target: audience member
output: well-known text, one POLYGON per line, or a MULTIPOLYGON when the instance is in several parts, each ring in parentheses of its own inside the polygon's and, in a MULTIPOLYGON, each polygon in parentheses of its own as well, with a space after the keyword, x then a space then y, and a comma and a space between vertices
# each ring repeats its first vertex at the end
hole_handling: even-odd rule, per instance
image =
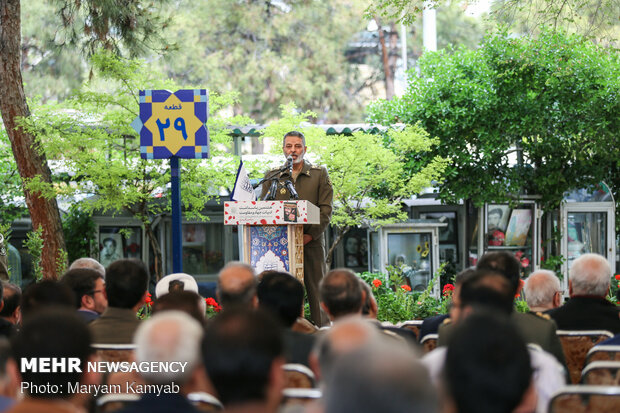
MULTIPOLYGON (((462 283, 458 299, 453 302, 454 311, 450 312, 453 323, 449 325, 453 330, 471 314, 477 311, 484 311, 509 318, 516 331, 521 334, 512 317, 513 309, 513 287, 505 277, 497 272, 486 270, 478 270, 473 274, 467 277, 462 283)), ((538 407, 540 412, 544 412, 553 393, 565 384, 566 373, 564 368, 555 357, 536 346, 528 346, 532 368, 535 373, 533 378, 538 396, 538 407)), ((427 367, 434 382, 438 383, 443 368, 446 362, 446 348, 444 343, 440 347, 425 355, 422 360, 427 367)), ((448 348, 454 345, 450 333, 448 348)))
POLYGON ((110 264, 106 271, 106 292, 108 300, 108 307, 101 316, 89 324, 94 343, 103 344, 124 344, 131 343, 135 332, 140 322, 136 315, 138 310, 144 305, 148 293, 147 290, 149 277, 145 264, 135 259, 121 259, 110 264))
MULTIPOLYGON (((420 341, 428 334, 438 334, 439 326, 450 319, 450 313, 433 316, 424 319, 419 332, 418 337, 420 341)), ((454 289, 452 293, 452 301, 458 296, 462 282, 475 271, 476 268, 470 267, 456 274, 454 281, 454 289)))
POLYGON ((164 277, 156 284, 155 295, 158 298, 168 293, 182 291, 190 291, 198 294, 199 292, 198 285, 194 278, 190 275, 185 273, 174 273, 164 277))
POLYGON ((97 271, 89 268, 78 268, 66 272, 61 278, 60 283, 68 286, 73 292, 75 296, 75 306, 79 315, 85 322, 90 323, 101 315, 108 308, 108 302, 106 294, 104 277, 97 271))
POLYGON ((181 311, 191 316, 202 325, 205 323, 205 318, 204 299, 196 293, 192 291, 175 291, 163 295, 154 301, 151 308, 151 314, 155 314, 166 311, 173 310, 181 311))
POLYGON ((72 309, 74 308, 75 296, 73 292, 68 286, 49 280, 43 280, 38 282, 34 282, 25 287, 23 292, 21 302, 21 312, 24 320, 30 316, 40 311, 44 311, 51 307, 66 307, 72 309))
POLYGON ((538 313, 546 312, 546 311, 560 306, 562 297, 562 293, 559 280, 553 271, 545 270, 538 270, 529 275, 525 283, 524 288, 525 299, 531 312, 538 313))
POLYGON ((38 311, 25 318, 21 331, 11 340, 15 361, 9 365, 18 382, 22 382, 25 397, 10 409, 10 413, 30 413, 35 412, 72 413, 82 410, 90 397, 88 393, 72 392, 67 383, 85 385, 97 385, 100 378, 99 373, 90 371, 86 366, 92 355, 91 337, 87 327, 77 314, 69 309, 53 308, 46 311, 38 311), (80 371, 69 369, 65 372, 34 372, 29 369, 21 369, 22 360, 34 358, 78 358, 80 371), (52 388, 57 391, 46 390, 52 388))
POLYGON ((105 278, 105 267, 96 260, 92 258, 86 257, 76 259, 70 266, 69 270, 84 268, 94 270, 101 274, 105 278))
POLYGON ((304 288, 301 282, 290 274, 282 272, 270 272, 263 276, 257 287, 258 307, 272 313, 281 323, 284 328, 283 334, 285 354, 287 363, 299 363, 309 366, 308 357, 312 349, 315 340, 313 335, 296 332, 291 329, 299 316, 303 314, 304 288))
POLYGON ((320 304, 332 323, 340 317, 356 314, 361 315, 362 307, 364 300, 362 289, 358 278, 353 271, 345 268, 336 269, 330 270, 320 282, 319 287, 320 304))
POLYGON ((216 390, 216 394, 228 413, 251 412, 256 413, 275 412, 280 402, 282 389, 284 385, 284 373, 282 369, 285 360, 280 326, 270 315, 260 310, 252 310, 238 307, 226 310, 219 314, 208 324, 202 344, 203 360, 208 377, 216 390))
POLYGON ((137 346, 135 357, 137 363, 166 363, 175 362, 186 363, 184 367, 177 372, 145 372, 139 373, 147 384, 170 386, 178 386, 179 392, 145 393, 137 402, 122 410, 122 413, 139 412, 161 413, 182 412, 198 412, 185 396, 206 382, 205 374, 200 355, 200 348, 203 330, 200 324, 187 314, 179 311, 167 311, 155 315, 141 324, 136 332, 134 342, 137 346))
POLYGON ((325 413, 353 412, 358 413, 433 413, 438 411, 436 393, 429 379, 427 371, 411 352, 390 340, 381 340, 367 345, 351 353, 343 355, 336 360, 323 390, 324 409, 325 413))
MULTIPOLYGON (((555 323, 545 314, 521 313, 514 310, 511 315, 511 320, 515 323, 517 328, 525 342, 537 344, 544 350, 554 355, 562 365, 565 365, 564 353, 559 339, 556 333, 557 328, 555 323)), ((496 271, 505 277, 509 281, 511 288, 512 296, 517 297, 520 293, 521 286, 520 279, 521 264, 512 253, 504 251, 495 251, 483 255, 477 264, 477 269, 496 271)), ((441 334, 439 338, 441 342, 441 334)))
POLYGON ((250 265, 236 261, 232 261, 225 265, 219 273, 216 293, 220 306, 225 310, 234 306, 243 306, 247 308, 257 308, 257 303, 256 290, 258 281, 254 270, 250 265))
POLYGON ((446 410, 461 413, 476 413, 483 412, 506 413, 518 412, 523 413, 536 411, 537 396, 532 381, 532 368, 528 348, 505 313, 503 317, 497 313, 493 314, 483 312, 471 314, 456 327, 445 356, 444 373, 447 405, 453 407, 446 410))
POLYGON ((0 340, 0 412, 4 412, 6 411, 15 404, 18 394, 19 384, 14 376, 10 374, 7 369, 7 366, 12 357, 12 353, 9 341, 3 337, 0 340))
POLYGON ((588 253, 582 255, 573 262, 569 271, 569 290, 570 300, 562 306, 547 312, 557 323, 559 329, 566 330, 607 330, 615 334, 620 333, 619 307, 605 299, 610 287, 611 275, 611 268, 607 260, 601 255, 588 253))
POLYGON ((18 286, 2 280, 1 292, 2 290, 2 304, 0 312, 0 336, 10 338, 15 332, 21 322, 21 308, 20 304, 21 300, 21 290, 18 286))

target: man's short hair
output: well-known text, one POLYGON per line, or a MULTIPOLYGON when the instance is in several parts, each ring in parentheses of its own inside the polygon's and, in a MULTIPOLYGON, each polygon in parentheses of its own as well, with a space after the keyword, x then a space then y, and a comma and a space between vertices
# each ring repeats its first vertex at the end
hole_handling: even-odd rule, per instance
POLYGON ((34 282, 28 285, 23 291, 21 303, 21 311, 24 319, 40 311, 46 311, 51 307, 67 307, 74 310, 75 295, 71 289, 66 285, 50 280, 45 280, 38 282, 34 282))
POLYGON ((10 283, 6 281, 2 281, 3 295, 4 306, 0 312, 0 317, 8 317, 12 316, 16 309, 20 306, 22 294, 20 287, 14 284, 10 283))
POLYGON ((610 285, 611 275, 611 268, 606 258, 598 254, 591 253, 587 253, 582 255, 573 262, 569 271, 569 279, 572 285, 572 291, 573 295, 590 295, 602 297, 606 296, 610 285))
POLYGON ((133 308, 142 298, 148 287, 149 277, 148 271, 145 265, 142 261, 135 259, 120 259, 110 264, 106 270, 106 291, 109 307, 123 308, 128 309, 133 308))
POLYGON ((304 288, 300 281, 288 273, 280 272, 269 272, 263 276, 257 287, 257 294, 259 302, 259 307, 271 312, 281 321, 286 328, 291 327, 300 315, 304 297, 304 288))
POLYGON ((534 272, 527 278, 524 287, 525 300, 530 308, 544 306, 553 302, 554 295, 561 290, 560 281, 553 271, 541 269, 534 272))
POLYGON ((92 258, 88 257, 77 258, 70 266, 69 269, 70 270, 81 268, 85 268, 92 269, 98 272, 103 276, 105 276, 105 267, 96 260, 92 258))
POLYGON ((438 411, 438 399, 426 369, 410 350, 385 339, 345 355, 336 360, 331 373, 326 380, 324 392, 325 413, 353 412, 358 413, 399 413, 403 412, 414 413, 430 413, 438 411))
POLYGON ((369 316, 372 306, 372 300, 374 299, 374 295, 371 288, 364 280, 360 278, 359 280, 361 288, 365 292, 365 296, 361 311, 363 316, 369 316))
POLYGON ((303 146, 306 146, 306 143, 304 134, 302 132, 293 130, 286 133, 283 138, 283 146, 285 145, 285 141, 287 137, 294 137, 301 138, 303 146))
POLYGON ((59 282, 62 284, 67 285, 75 293, 75 307, 80 308, 82 304, 82 297, 85 295, 92 295, 96 287, 96 281, 99 279, 103 279, 103 275, 94 269, 82 268, 77 269, 69 270, 63 275, 59 282))
POLYGON ((80 362, 80 368, 82 372, 70 372, 36 373, 26 370, 21 370, 22 382, 27 382, 34 386, 58 385, 58 392, 34 392, 29 395, 34 398, 68 399, 75 394, 69 392, 67 383, 75 383, 81 380, 83 373, 87 371, 86 363, 92 353, 91 346, 91 336, 87 326, 72 309, 51 308, 43 312, 38 312, 25 320, 21 330, 12 340, 12 347, 16 362, 20 368, 22 359, 43 358, 78 358, 80 362))
POLYGON ((504 212, 503 211, 501 208, 494 208, 490 210, 488 214, 490 215, 492 214, 496 214, 500 216, 500 218, 502 217, 504 212))
POLYGON ((247 264, 237 261, 233 261, 228 263, 220 270, 217 285, 217 293, 220 301, 220 305, 224 308, 228 308, 232 306, 249 306, 256 294, 257 283, 254 268, 247 264), (233 290, 225 287, 222 282, 221 278, 223 273, 230 271, 235 268, 238 268, 243 271, 245 271, 253 276, 233 290))
POLYGON ((513 311, 513 303, 514 299, 511 286, 508 280, 501 274, 495 271, 483 270, 477 270, 466 278, 461 284, 459 298, 461 308, 466 307, 485 308, 491 311, 498 312, 508 315, 513 311))
POLYGON ((353 271, 345 268, 330 270, 320 283, 319 288, 320 299, 325 305, 333 317, 340 317, 349 314, 354 314, 360 312, 363 304, 362 299, 362 290, 358 278, 353 271))
POLYGON ((136 353, 136 359, 137 363, 148 362, 186 362, 185 367, 177 372, 153 372, 149 371, 140 373, 147 382, 155 384, 167 384, 173 382, 182 385, 186 383, 197 366, 201 363, 200 348, 203 332, 201 324, 185 312, 171 310, 158 313, 141 323, 134 336, 134 342, 137 346, 136 353))
POLYGON ((205 300, 203 298, 193 291, 176 291, 165 294, 158 298, 153 302, 151 310, 152 314, 173 310, 181 311, 191 316, 200 323, 204 323, 205 319, 206 303, 204 307, 200 304, 205 300))
POLYGON ((520 263, 512 253, 504 251, 493 251, 495 252, 490 252, 483 255, 478 262, 476 268, 483 270, 491 270, 500 273, 508 279, 512 287, 513 297, 516 295, 520 284, 520 277, 521 267, 520 263))
POLYGON ((218 397, 226 407, 237 404, 266 401, 271 369, 275 360, 283 356, 283 342, 281 328, 278 323, 267 313, 261 310, 253 310, 237 307, 222 312, 209 322, 202 343, 202 353, 204 365, 208 375, 216 390, 218 397))
POLYGON ((507 317, 483 312, 474 312, 456 326, 447 350, 444 371, 446 386, 460 413, 497 412, 512 412, 520 403, 530 384, 532 377, 532 370, 527 346, 507 317))

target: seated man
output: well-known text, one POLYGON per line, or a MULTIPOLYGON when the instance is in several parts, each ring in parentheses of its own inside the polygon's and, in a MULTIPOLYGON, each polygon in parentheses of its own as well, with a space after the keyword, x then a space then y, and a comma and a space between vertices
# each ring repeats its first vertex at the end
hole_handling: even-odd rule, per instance
POLYGON ((106 284, 105 288, 109 306, 100 317, 88 325, 93 335, 93 342, 99 344, 125 344, 132 343, 134 333, 140 323, 136 313, 144 305, 148 293, 147 289, 149 280, 149 276, 145 264, 135 259, 121 259, 110 264, 106 271, 106 284))
POLYGON ((89 257, 77 258, 70 266, 69 270, 84 268, 94 270, 101 274, 105 278, 105 270, 104 266, 100 264, 97 260, 89 257))
POLYGON ((2 280, 2 289, 3 305, 0 311, 0 335, 9 338, 16 332, 16 330, 21 323, 21 308, 20 304, 21 298, 21 290, 18 286, 2 280))
POLYGON ((257 304, 256 290, 258 281, 254 269, 250 266, 244 263, 233 261, 225 265, 220 271, 218 277, 216 294, 219 303, 224 310, 236 306, 242 306, 248 308, 256 308, 257 304))
POLYGON ((71 288, 75 295, 75 304, 78 314, 83 318, 85 322, 90 323, 101 315, 108 308, 108 302, 105 290, 105 284, 104 277, 96 270, 84 268, 80 268, 67 271, 59 282, 71 288))
POLYGON ((610 287, 611 275, 611 268, 608 262, 603 256, 596 254, 583 254, 573 262, 569 271, 569 290, 570 300, 562 306, 547 312, 557 324, 559 329, 566 330, 607 330, 615 334, 620 333, 620 326, 619 307, 605 299, 610 287))
POLYGON ((531 312, 536 313, 541 313, 560 306, 562 298, 562 293, 559 280, 553 271, 545 270, 537 270, 528 277, 525 283, 524 289, 525 299, 531 312))
POLYGON ((363 292, 358 277, 351 270, 344 268, 330 270, 321 281, 319 287, 320 305, 322 309, 328 316, 331 322, 343 317, 350 315, 361 315, 364 298, 363 292))

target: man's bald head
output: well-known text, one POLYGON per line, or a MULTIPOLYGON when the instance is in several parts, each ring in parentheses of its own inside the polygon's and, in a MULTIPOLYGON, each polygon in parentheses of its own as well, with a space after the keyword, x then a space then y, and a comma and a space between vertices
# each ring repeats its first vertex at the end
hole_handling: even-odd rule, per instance
POLYGON ((537 270, 530 275, 527 279, 524 287, 525 299, 531 311, 545 311, 559 306, 561 299, 561 288, 559 279, 554 272, 547 270, 537 270))
POLYGON ((217 287, 217 296, 223 308, 234 306, 239 306, 256 307, 256 299, 257 279, 253 268, 245 263, 237 262, 230 262, 219 272, 217 287))
POLYGON ((351 270, 344 268, 330 270, 320 283, 319 290, 321 304, 327 312, 331 319, 336 319, 340 317, 352 314, 361 314, 364 298, 361 285, 357 276, 351 270))

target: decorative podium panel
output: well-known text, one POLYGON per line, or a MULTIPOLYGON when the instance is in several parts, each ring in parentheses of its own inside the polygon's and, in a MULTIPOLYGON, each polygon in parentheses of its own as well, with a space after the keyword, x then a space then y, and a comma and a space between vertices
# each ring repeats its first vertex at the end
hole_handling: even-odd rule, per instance
POLYGON ((303 224, 319 224, 320 220, 319 208, 304 199, 300 201, 252 201, 226 202, 224 206, 224 225, 242 225, 240 252, 241 259, 252 266, 259 273, 266 271, 283 271, 291 273, 303 283, 303 224))

